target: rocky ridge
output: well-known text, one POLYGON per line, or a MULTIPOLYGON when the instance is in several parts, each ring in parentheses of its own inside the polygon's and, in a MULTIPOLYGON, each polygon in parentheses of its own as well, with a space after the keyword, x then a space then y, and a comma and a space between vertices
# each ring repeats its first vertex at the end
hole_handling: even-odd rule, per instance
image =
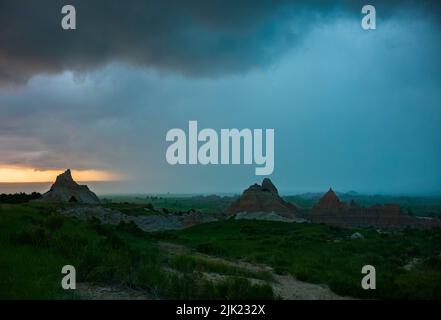
POLYGON ((368 207, 363 207, 352 201, 349 203, 342 202, 331 188, 322 197, 319 201, 313 208, 310 215, 310 221, 317 223, 322 223, 335 226, 346 227, 367 227, 390 228, 416 227, 423 228, 428 228, 437 226, 441 227, 441 221, 430 219, 415 218, 403 212, 398 204, 375 205, 368 207))
POLYGON ((286 201, 279 196, 278 191, 270 179, 265 178, 261 185, 257 184, 252 185, 242 193, 242 195, 229 206, 224 212, 228 215, 234 215, 238 218, 242 219, 277 220, 293 219, 292 220, 300 219, 297 206, 286 201))

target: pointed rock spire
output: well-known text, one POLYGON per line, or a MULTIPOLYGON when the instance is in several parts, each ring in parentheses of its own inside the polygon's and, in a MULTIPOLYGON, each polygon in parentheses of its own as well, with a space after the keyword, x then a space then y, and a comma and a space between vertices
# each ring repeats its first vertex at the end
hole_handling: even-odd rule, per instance
POLYGON ((252 185, 244 191, 240 198, 235 201, 226 209, 226 213, 231 214, 242 212, 252 213, 261 212, 269 212, 293 214, 297 213, 298 209, 295 205, 285 201, 278 194, 277 188, 273 184, 270 179, 266 178, 262 181, 262 185, 256 184, 252 185))
POLYGON ((57 176, 55 183, 56 184, 72 184, 70 183, 76 184, 76 183, 73 179, 71 174, 71 170, 69 169, 68 168, 65 172, 57 176))
POLYGON ((264 178, 263 182, 261 187, 263 191, 268 191, 276 195, 278 195, 278 191, 277 189, 269 178, 264 178))
POLYGON ((85 185, 80 185, 75 182, 72 177, 70 169, 67 169, 65 172, 57 176, 55 183, 51 187, 49 191, 44 194, 40 200, 50 202, 66 202, 89 203, 91 204, 100 202, 97 196, 85 185))
POLYGON ((314 208, 317 209, 341 209, 344 204, 344 203, 340 201, 340 200, 336 194, 332 189, 333 188, 328 188, 330 189, 326 192, 315 206, 314 208))

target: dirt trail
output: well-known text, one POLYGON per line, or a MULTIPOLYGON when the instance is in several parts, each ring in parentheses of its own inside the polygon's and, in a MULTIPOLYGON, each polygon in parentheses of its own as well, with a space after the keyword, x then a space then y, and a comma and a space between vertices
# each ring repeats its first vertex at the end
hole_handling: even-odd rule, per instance
MULTIPOLYGON (((161 249, 172 254, 188 254, 208 260, 222 263, 254 272, 264 271, 272 273, 273 282, 266 282, 271 285, 276 295, 285 300, 335 300, 352 299, 349 297, 339 296, 330 290, 327 286, 323 285, 313 284, 297 280, 297 279, 290 275, 277 275, 271 267, 264 265, 251 263, 243 261, 232 261, 221 258, 203 254, 184 246, 165 242, 160 242, 159 245, 161 249)), ((225 278, 222 275, 210 273, 208 275, 210 279, 214 280, 225 278)), ((260 283, 264 282, 263 280, 253 279, 248 279, 254 283, 260 283)))
MULTIPOLYGON (((349 297, 340 296, 332 292, 326 285, 313 284, 301 281, 290 275, 282 275, 276 274, 272 268, 266 265, 251 263, 239 260, 233 261, 200 253, 190 248, 184 246, 166 242, 159 242, 158 244, 161 250, 174 255, 191 254, 191 256, 200 258, 208 261, 221 263, 252 272, 268 272, 272 277, 272 281, 267 281, 259 279, 248 278, 252 283, 261 284, 266 283, 272 286, 275 295, 284 300, 333 300, 352 299, 349 297)), ((149 300, 158 299, 158 296, 143 290, 137 290, 130 288, 118 286, 101 286, 88 283, 78 283, 76 293, 80 299, 103 300, 149 300)), ((221 281, 229 276, 211 272, 203 274, 206 278, 212 281, 221 281)), ((170 268, 169 272, 179 272, 170 268)))
POLYGON ((153 300, 158 298, 145 291, 137 290, 125 287, 117 286, 104 286, 96 285, 88 283, 77 283, 76 293, 80 299, 93 300, 153 300))

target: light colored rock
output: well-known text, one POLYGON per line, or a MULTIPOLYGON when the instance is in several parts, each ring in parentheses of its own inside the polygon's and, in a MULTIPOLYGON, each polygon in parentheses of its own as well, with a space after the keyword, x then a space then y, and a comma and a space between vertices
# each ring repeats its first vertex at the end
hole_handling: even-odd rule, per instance
POLYGON ((361 233, 357 232, 353 233, 350 237, 352 239, 363 239, 364 237, 361 233))
POLYGON ((142 231, 151 231, 168 230, 181 229, 184 227, 183 222, 183 218, 179 216, 171 214, 164 214, 140 216, 133 216, 124 214, 119 211, 99 206, 93 207, 88 206, 86 207, 76 207, 63 210, 59 210, 59 213, 67 216, 74 217, 84 220, 88 220, 92 218, 98 218, 102 223, 116 225, 122 222, 128 222, 133 221, 142 231))

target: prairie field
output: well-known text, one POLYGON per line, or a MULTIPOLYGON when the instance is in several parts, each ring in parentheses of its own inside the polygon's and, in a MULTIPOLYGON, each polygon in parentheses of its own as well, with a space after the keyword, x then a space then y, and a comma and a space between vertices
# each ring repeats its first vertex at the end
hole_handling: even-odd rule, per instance
MULTIPOLYGON (((110 288, 116 291, 116 297, 160 299, 276 299, 331 298, 392 299, 441 299, 441 229, 426 230, 406 229, 398 231, 382 231, 369 228, 344 229, 309 223, 294 223, 229 219, 203 224, 180 230, 144 232, 131 222, 117 225, 102 224, 96 218, 85 221, 57 214, 58 206, 39 203, 0 204, 0 299, 100 299, 97 288, 110 288), (65 291, 61 287, 61 270, 63 265, 72 265, 76 267, 78 290, 65 291), (362 278, 361 269, 366 264, 376 266, 377 290, 362 290, 360 283, 362 278), (357 239, 350 238, 356 231, 364 237, 357 239)), ((126 203, 112 206, 129 211, 131 207, 140 209, 139 204, 126 203)), ((151 214, 148 210, 135 210, 134 215, 151 214)), ((183 207, 188 204, 179 204, 177 199, 172 204, 183 207)))

